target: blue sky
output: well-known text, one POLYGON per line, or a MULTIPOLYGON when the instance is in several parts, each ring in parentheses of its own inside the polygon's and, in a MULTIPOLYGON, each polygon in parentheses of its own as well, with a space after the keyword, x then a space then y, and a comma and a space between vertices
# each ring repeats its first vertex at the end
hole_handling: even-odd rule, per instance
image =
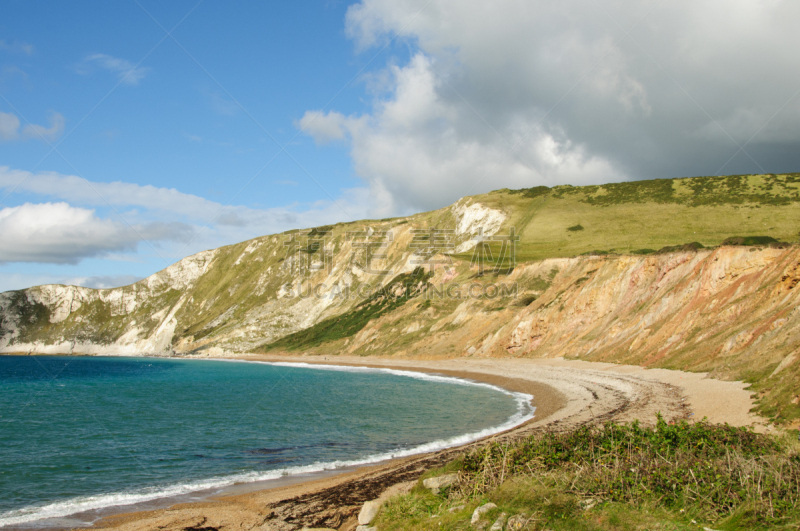
MULTIPOLYGON (((0 143, 0 166, 19 173, 3 182, 3 207, 65 201, 71 206, 94 210, 97 217, 120 224, 180 223, 197 233, 226 205, 259 210, 282 207, 288 212, 305 212, 357 185, 345 147, 318 150, 311 138, 300 134, 294 123, 309 108, 333 104, 352 113, 363 105, 362 74, 375 54, 356 54, 344 33, 345 4, 252 3, 237 10, 209 2, 143 3, 47 3, 47 9, 20 2, 3 4, 0 111, 17 117, 20 123, 18 136, 0 143), (208 205, 188 205, 188 209, 209 209, 195 216, 169 208, 150 209, 144 204, 126 204, 125 192, 102 188, 96 184, 117 182, 171 189, 207 200, 208 205), (25 188, 43 171, 89 180, 71 195, 55 187, 25 188), (49 127, 64 124, 42 138, 21 131, 30 124, 49 127)), ((221 234, 213 225, 191 242, 177 227, 175 238, 136 244, 136 252, 125 248, 95 255, 91 249, 77 255, 44 256, 42 262, 13 262, 0 265, 0 290, 53 281, 86 282, 83 277, 143 277, 192 252, 260 235, 262 229, 286 230, 294 225, 276 220, 251 227, 231 226, 221 234)), ((387 56, 407 53, 403 48, 386 50, 387 56)), ((346 219, 347 213, 341 212, 320 218, 346 219)))
POLYGON ((796 171, 800 168, 797 35, 798 6, 781 0, 713 2, 598 1, 589 6, 582 2, 434 0, 364 0, 357 2, 136 2, 3 2, 0 19, 0 291, 53 282, 102 287, 124 284, 150 274, 194 252, 269 233, 339 221, 404 214, 442 207, 463 196, 505 187, 596 183, 658 177, 796 171))

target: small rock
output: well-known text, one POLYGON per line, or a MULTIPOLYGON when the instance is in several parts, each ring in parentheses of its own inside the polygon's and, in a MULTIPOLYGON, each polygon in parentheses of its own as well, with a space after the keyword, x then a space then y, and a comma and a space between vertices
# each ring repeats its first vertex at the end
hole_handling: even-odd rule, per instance
POLYGON ((495 521, 490 528, 490 531, 502 531, 507 517, 507 513, 501 513, 501 514, 495 521))
POLYGON ((591 499, 581 500, 580 505, 582 509, 587 511, 591 509, 597 504, 597 500, 593 499, 591 499))
POLYGON ((507 524, 507 529, 510 531, 517 531, 523 529, 528 522, 528 518, 523 514, 518 514, 508 519, 507 524))
POLYGON ((377 527, 374 526, 360 525, 356 527, 356 531, 377 531, 377 527))
POLYGON ((496 504, 490 502, 479 507, 475 509, 472 515, 471 521, 472 525, 477 524, 480 520, 483 514, 497 507, 496 504))
POLYGON ((377 514, 380 508, 381 504, 380 500, 373 500, 365 503, 362 508, 359 514, 358 519, 358 523, 361 525, 366 525, 373 521, 377 514))
POLYGON ((459 512, 465 508, 465 505, 460 505, 448 509, 448 512, 453 513, 459 512))
POLYGON ((423 480, 423 486, 431 490, 433 494, 438 494, 441 489, 448 487, 455 483, 458 479, 458 474, 448 474, 430 478, 423 480))

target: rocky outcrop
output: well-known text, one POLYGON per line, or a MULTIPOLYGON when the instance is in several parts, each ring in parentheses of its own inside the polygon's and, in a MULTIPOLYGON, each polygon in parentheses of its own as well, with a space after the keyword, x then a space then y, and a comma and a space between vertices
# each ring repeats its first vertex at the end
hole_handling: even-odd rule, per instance
POLYGON ((423 487, 430 489, 433 494, 438 494, 441 490, 451 486, 458 481, 458 474, 446 474, 444 475, 423 479, 423 487))
POLYGON ((476 237, 489 236, 496 234, 500 229, 507 217, 505 213, 499 210, 486 207, 480 203, 467 204, 466 200, 460 200, 451 208, 457 219, 455 230, 456 235, 468 238, 455 249, 457 253, 465 252, 473 249, 477 243, 476 237))
POLYGON ((471 518, 471 523, 473 526, 479 523, 485 514, 490 511, 497 508, 496 504, 490 502, 477 507, 474 511, 471 518))
POLYGON ((360 511, 358 517, 358 521, 359 525, 365 526, 369 524, 374 520, 378 513, 382 504, 381 500, 374 500, 365 502, 360 511))
POLYGON ((530 274, 558 268, 552 287, 533 303, 516 314, 498 336, 481 348, 484 354, 497 354, 499 349, 516 356, 570 357, 631 363, 652 366, 666 360, 699 370, 714 370, 721 372, 755 358, 762 367, 771 366, 777 375, 793 363, 792 353, 800 346, 800 293, 792 283, 800 260, 798 249, 760 249, 736 247, 723 247, 713 250, 643 257, 583 258, 543 262, 525 267, 530 274))

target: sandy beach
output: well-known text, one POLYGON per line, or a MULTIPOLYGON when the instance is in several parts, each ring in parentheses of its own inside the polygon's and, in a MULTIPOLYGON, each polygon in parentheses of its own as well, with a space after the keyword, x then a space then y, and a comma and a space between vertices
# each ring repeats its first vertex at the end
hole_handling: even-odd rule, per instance
MULTIPOLYGON (((652 423, 658 412, 669 420, 706 418, 711 422, 754 427, 760 431, 769 429, 767 422, 749 412, 753 405, 751 395, 743 382, 726 382, 707 378, 705 374, 558 359, 505 359, 471 358, 429 360, 361 357, 235 356, 250 361, 293 362, 378 367, 435 373, 484 382, 533 395, 536 414, 533 420, 489 439, 516 438, 540 429, 562 430, 585 424, 613 420, 622 422, 636 419, 652 423)), ((162 509, 118 514, 99 521, 94 527, 123 531, 204 529, 209 530, 270 530, 291 531, 307 528, 330 528, 350 531, 356 528, 358 511, 364 502, 408 490, 426 470, 446 463, 478 442, 464 446, 395 460, 309 481, 178 505, 162 509)))

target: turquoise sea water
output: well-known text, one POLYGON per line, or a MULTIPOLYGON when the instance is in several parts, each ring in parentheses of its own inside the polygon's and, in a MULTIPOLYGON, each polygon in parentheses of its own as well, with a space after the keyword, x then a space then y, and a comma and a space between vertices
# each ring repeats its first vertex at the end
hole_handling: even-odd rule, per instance
POLYGON ((128 504, 205 489, 354 465, 460 444, 519 423, 533 415, 529 396, 509 393, 492 386, 436 376, 383 370, 237 362, 149 358, 0 356, 0 526, 15 525, 100 508, 128 504))

